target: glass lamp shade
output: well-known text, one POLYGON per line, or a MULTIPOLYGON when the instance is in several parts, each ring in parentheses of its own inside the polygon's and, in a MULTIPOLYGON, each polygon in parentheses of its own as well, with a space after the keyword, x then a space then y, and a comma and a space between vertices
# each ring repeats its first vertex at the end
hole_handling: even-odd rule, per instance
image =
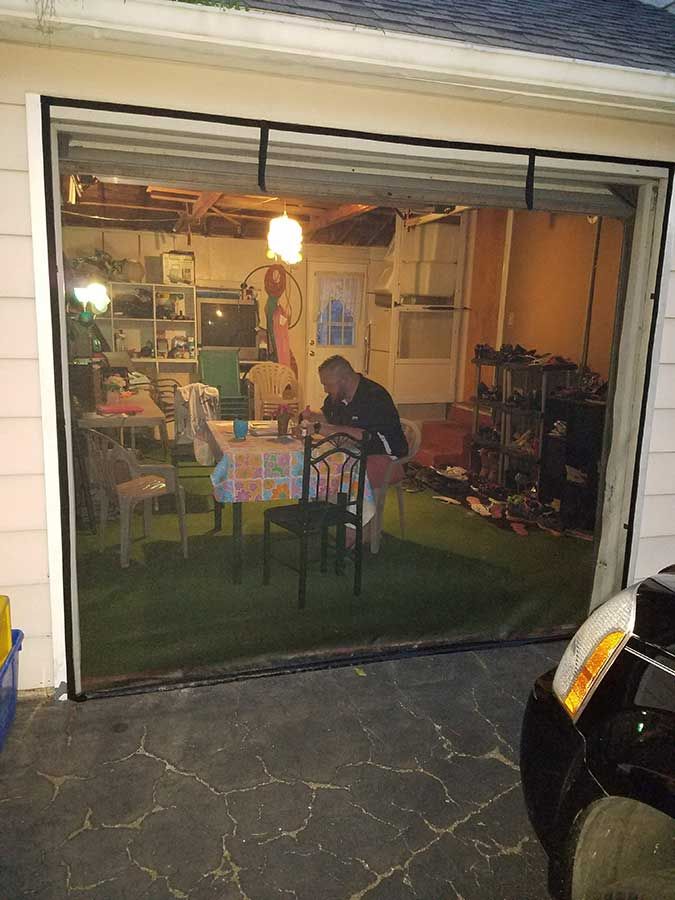
POLYGON ((93 310, 98 313, 105 313, 111 301, 104 284, 93 282, 83 287, 74 287, 74 293, 76 298, 82 305, 84 309, 89 303, 93 310))
POLYGON ((268 235, 268 258, 272 255, 280 258, 289 265, 296 264, 302 260, 302 227, 298 221, 291 219, 284 211, 283 215, 270 221, 268 235))

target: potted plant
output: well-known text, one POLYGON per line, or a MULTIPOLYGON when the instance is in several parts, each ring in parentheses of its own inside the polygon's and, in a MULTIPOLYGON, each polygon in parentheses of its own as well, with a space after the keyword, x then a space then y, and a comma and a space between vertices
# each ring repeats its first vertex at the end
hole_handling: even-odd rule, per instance
POLYGON ((288 434, 288 428, 291 417, 291 413, 290 408, 286 405, 280 405, 277 410, 277 415, 278 435, 281 436, 288 434))
POLYGON ((106 404, 116 404, 120 402, 121 398, 121 393, 125 390, 126 386, 125 379, 120 375, 111 375, 103 382, 103 386, 106 393, 106 404))

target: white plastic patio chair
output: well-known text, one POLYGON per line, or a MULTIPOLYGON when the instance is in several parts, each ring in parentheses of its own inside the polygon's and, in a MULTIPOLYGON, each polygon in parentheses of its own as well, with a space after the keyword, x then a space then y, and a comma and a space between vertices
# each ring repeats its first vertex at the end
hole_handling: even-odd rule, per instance
MULTIPOLYGON (((389 481, 397 465, 406 463, 416 455, 421 443, 421 429, 413 420, 401 419, 401 425, 408 444, 408 454, 397 460, 392 460, 385 472, 384 479, 381 487, 373 490, 375 502, 375 514, 370 524, 370 546, 372 554, 377 554, 380 548, 383 519, 387 491, 390 487, 389 481)), ((400 532, 403 539, 405 539, 405 520, 404 497, 402 482, 391 485, 396 491, 398 503, 400 532)))
POLYGON ((275 419, 279 406, 287 406, 291 412, 297 415, 299 411, 299 397, 298 384, 295 374, 289 367, 273 362, 265 362, 254 365, 247 374, 246 379, 254 386, 254 416, 258 421, 267 417, 275 419))
POLYGON ((100 549, 104 550, 106 526, 110 504, 117 505, 120 513, 120 545, 121 567, 129 567, 131 535, 131 519, 134 508, 139 502, 143 502, 144 534, 148 538, 151 529, 153 501, 160 496, 174 493, 176 500, 183 557, 188 558, 185 493, 178 480, 176 468, 172 465, 157 463, 141 465, 133 452, 107 436, 93 429, 83 429, 87 450, 87 464, 91 487, 98 492, 100 505, 99 524, 100 549))

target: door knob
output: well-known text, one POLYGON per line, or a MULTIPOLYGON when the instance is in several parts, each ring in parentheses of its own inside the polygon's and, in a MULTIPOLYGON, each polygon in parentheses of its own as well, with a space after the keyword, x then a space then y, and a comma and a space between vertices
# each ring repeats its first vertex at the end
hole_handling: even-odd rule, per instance
POLYGON ((315 355, 315 351, 311 350, 309 352, 309 356, 312 357, 316 356, 315 355))

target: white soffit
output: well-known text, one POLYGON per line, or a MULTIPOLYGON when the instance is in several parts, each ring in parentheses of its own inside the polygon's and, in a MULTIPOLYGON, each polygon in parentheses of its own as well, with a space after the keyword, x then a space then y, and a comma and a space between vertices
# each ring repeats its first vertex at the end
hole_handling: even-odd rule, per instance
POLYGON ((10 41, 187 62, 368 85, 552 109, 565 109, 665 123, 675 122, 675 78, 672 74, 411 35, 260 11, 223 10, 162 0, 125 0, 124 4, 101 0, 55 0, 55 16, 46 35, 36 28, 35 5, 31 0, 0 0, 0 37, 10 41))
MULTIPOLYGON (((527 154, 443 148, 343 136, 291 132, 270 129, 264 169, 264 193, 259 186, 260 126, 240 125, 61 107, 51 110, 58 134, 62 170, 72 174, 88 174, 148 184, 160 182, 167 185, 233 193, 286 195, 298 198, 364 202, 382 206, 445 205, 526 208, 525 187, 529 160, 527 154)), ((625 192, 616 188, 633 187, 666 175, 666 169, 641 166, 536 157, 533 200, 535 209, 626 216, 633 210, 625 192)))

